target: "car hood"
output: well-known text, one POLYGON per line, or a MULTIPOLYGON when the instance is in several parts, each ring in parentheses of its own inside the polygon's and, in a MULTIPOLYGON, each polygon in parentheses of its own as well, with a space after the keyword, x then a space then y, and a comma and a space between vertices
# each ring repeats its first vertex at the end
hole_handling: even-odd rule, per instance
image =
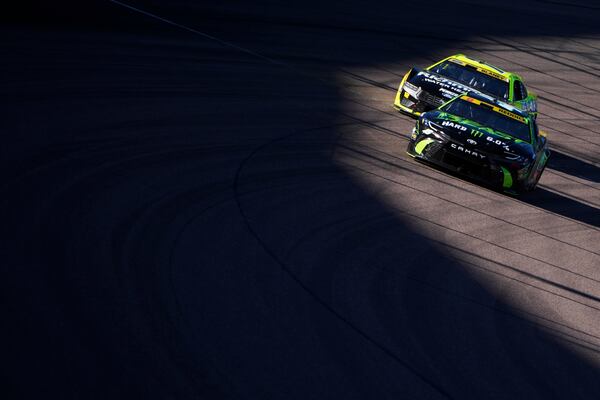
MULTIPOLYGON (((531 159, 533 155, 532 144, 512 137, 508 135, 477 123, 439 110, 435 110, 423 114, 420 122, 424 125, 424 120, 432 121, 434 130, 441 131, 454 142, 465 146, 471 149, 476 149, 489 155, 493 155, 510 160, 515 159, 520 156, 524 159, 531 159)), ((422 130, 427 128, 423 125, 422 130)))
POLYGON ((433 95, 447 101, 455 97, 460 94, 471 91, 471 92, 482 93, 468 86, 442 76, 428 71, 418 69, 414 68, 416 73, 407 80, 412 84, 433 95))

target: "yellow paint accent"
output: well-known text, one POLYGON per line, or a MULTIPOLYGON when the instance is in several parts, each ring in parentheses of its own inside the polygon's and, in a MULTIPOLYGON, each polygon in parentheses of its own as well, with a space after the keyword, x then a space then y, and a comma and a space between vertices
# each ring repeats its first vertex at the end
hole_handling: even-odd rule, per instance
POLYGON ((474 103, 478 105, 480 105, 482 103, 481 101, 470 97, 465 95, 464 95, 460 97, 462 98, 460 99, 465 100, 474 103))
POLYGON ((455 57, 452 57, 447 60, 449 61, 458 64, 465 67, 466 63, 460 60, 455 57))
POLYGON ((412 69, 405 74, 399 86, 395 99, 394 104, 395 106, 405 108, 400 103, 401 99, 400 99, 402 88, 408 77, 412 69))
POLYGON ((516 120, 522 123, 527 123, 526 119, 518 115, 504 109, 480 100, 469 97, 469 96, 464 95, 460 97, 462 99, 478 105, 484 104, 492 108, 492 110, 516 120))
POLYGON ((400 90, 399 90, 396 95, 395 98, 394 105, 395 107, 399 107, 401 106, 400 101, 400 90))
POLYGON ((405 98, 409 98, 409 96, 408 92, 404 92, 404 96, 405 98))
POLYGON ((526 119, 520 116, 510 112, 502 108, 497 107, 493 107, 493 110, 499 113, 509 117, 518 121, 526 124, 526 119))
POLYGON ((477 71, 488 75, 496 79, 506 81, 506 80, 502 75, 492 71, 488 69, 482 68, 476 68, 477 71))
POLYGON ((404 75, 399 88, 401 88, 403 86, 407 79, 412 69, 411 67, 411 70, 410 70, 404 75))
POLYGON ((422 114, 419 112, 414 111, 407 107, 399 103, 393 105, 397 109, 401 109, 407 112, 416 116, 420 116, 422 114))

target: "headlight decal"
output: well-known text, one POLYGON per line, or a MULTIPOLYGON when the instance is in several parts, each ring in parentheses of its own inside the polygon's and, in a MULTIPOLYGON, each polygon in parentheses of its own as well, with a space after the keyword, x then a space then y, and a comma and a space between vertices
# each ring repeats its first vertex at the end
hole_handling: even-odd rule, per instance
POLYGON ((418 99, 422 91, 422 89, 411 83, 407 81, 407 82, 404 83, 403 90, 411 96, 415 98, 416 99, 418 99))
POLYGON ((524 159, 524 157, 520 155, 511 152, 505 151, 504 152, 505 157, 507 160, 516 161, 523 161, 524 159))
POLYGON ((430 138, 425 138, 418 142, 415 147, 415 151, 418 155, 422 154, 422 153, 427 146, 433 142, 434 142, 434 140, 430 138))

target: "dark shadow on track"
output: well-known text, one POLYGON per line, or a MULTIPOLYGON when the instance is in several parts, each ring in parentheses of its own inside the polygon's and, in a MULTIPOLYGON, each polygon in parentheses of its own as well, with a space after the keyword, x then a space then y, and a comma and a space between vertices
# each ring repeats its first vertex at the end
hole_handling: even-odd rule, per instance
MULTIPOLYGON (((398 62, 412 54, 403 44, 421 36, 434 39, 428 50, 434 55, 474 34, 549 34, 562 36, 597 33, 596 21, 583 15, 577 23, 566 23, 561 9, 525 8, 520 18, 499 20, 496 15, 513 15, 513 6, 462 2, 449 10, 447 2, 429 3, 428 27, 424 32, 420 5, 353 1, 330 3, 228 2, 222 5, 135 2, 146 9, 274 58, 295 62, 304 75, 107 3, 54 5, 49 18, 7 28, 8 56, 4 62, 6 123, 13 133, 5 139, 2 152, 2 294, 7 299, 3 372, 10 397, 113 398, 407 398, 416 399, 591 398, 600 390, 598 368, 575 349, 593 347, 594 339, 565 325, 550 305, 539 305, 540 316, 516 309, 510 292, 492 292, 481 276, 414 228, 414 222, 370 193, 331 159, 338 143, 343 98, 334 84, 340 67, 398 62), (314 70, 325 80, 312 79, 314 70)), ((594 222, 589 212, 541 190, 541 206, 594 222)))
POLYGON ((577 177, 588 180, 595 183, 600 183, 600 168, 585 162, 556 150, 552 150, 552 155, 548 162, 548 168, 549 168, 577 177))
POLYGON ((577 220, 596 227, 600 227, 600 211, 595 207, 583 203, 579 201, 548 190, 542 187, 538 186, 533 192, 522 195, 519 199, 524 202, 572 219, 577 220))
MULTIPOLYGON (((538 185, 534 191, 520 194, 515 198, 523 202, 540 208, 565 217, 570 218, 600 228, 600 213, 597 207, 589 205, 577 200, 546 189, 538 185)), ((478 185, 499 193, 503 191, 497 187, 486 185, 484 182, 444 169, 432 164, 419 161, 420 163, 441 171, 451 176, 468 181, 473 184, 478 185)), ((511 194, 505 194, 508 196, 514 196, 511 194)))
MULTIPOLYGON (((516 199, 526 203, 565 217, 570 218, 600 228, 600 213, 598 208, 562 194, 551 191, 538 184, 535 190, 517 195, 516 199)), ((448 175, 461 179, 499 193, 502 193, 501 188, 488 185, 486 183, 452 171, 444 169, 434 164, 428 163, 418 160, 419 163, 441 171, 448 175)), ((570 160, 570 168, 564 168, 564 172, 579 174, 575 176, 581 177, 587 172, 592 172, 592 169, 597 169, 595 166, 576 160, 568 156, 560 155, 566 157, 570 160), (578 165, 583 165, 579 168, 574 169, 572 168, 578 165)), ((386 162, 374 156, 369 155, 379 162, 386 162)), ((555 169, 556 164, 552 164, 552 168, 555 169)), ((511 194, 505 194, 508 196, 515 196, 511 194)), ((590 179, 588 174, 585 179, 590 179)))

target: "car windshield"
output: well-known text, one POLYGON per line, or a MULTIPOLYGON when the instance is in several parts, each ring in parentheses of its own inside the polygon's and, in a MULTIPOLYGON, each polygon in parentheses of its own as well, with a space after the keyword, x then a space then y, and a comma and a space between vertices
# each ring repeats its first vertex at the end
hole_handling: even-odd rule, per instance
MULTIPOLYGON (((446 112, 475 122, 481 125, 506 134, 512 137, 529 142, 531 141, 529 124, 504 114, 509 112, 503 109, 499 112, 488 106, 470 102, 459 98, 440 109, 446 112)), ((515 114, 514 114, 516 118, 523 118, 515 114)))
POLYGON ((485 92, 495 97, 502 99, 508 99, 509 91, 509 87, 508 82, 490 76, 478 71, 473 67, 460 65, 453 62, 445 61, 429 70, 433 72, 461 83, 480 91, 485 92))

